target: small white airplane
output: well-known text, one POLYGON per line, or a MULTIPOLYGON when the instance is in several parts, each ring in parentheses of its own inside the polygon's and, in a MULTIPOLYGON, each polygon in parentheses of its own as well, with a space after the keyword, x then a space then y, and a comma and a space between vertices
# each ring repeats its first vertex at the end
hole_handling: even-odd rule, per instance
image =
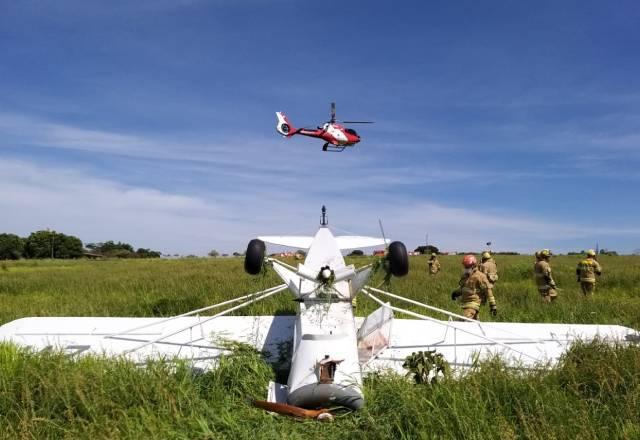
POLYGON ((383 267, 388 277, 407 275, 409 265, 406 249, 401 242, 363 236, 334 236, 328 227, 326 212, 323 206, 320 227, 314 237, 288 236, 260 237, 249 242, 243 267, 249 274, 256 275, 270 265, 284 282, 268 289, 167 318, 73 317, 32 317, 15 320, 0 327, 0 340, 37 350, 59 349, 75 356, 88 353, 123 357, 142 364, 149 359, 186 359, 197 369, 213 369, 219 357, 230 352, 222 341, 229 340, 246 343, 265 353, 268 360, 274 362, 283 356, 291 360, 287 385, 270 383, 266 401, 255 402, 256 406, 286 414, 321 418, 330 417, 326 409, 340 407, 357 410, 365 404, 361 388, 363 375, 376 371, 390 370, 405 374, 402 364, 410 353, 422 350, 437 350, 454 370, 464 370, 480 359, 499 354, 509 365, 526 368, 552 365, 575 340, 587 341, 597 338, 614 341, 639 341, 640 334, 633 329, 616 325, 537 324, 521 323, 483 323, 367 285, 368 280, 377 267, 383 267), (224 316, 229 313, 286 290, 300 303, 296 316, 224 316), (387 245, 388 252, 379 265, 369 264, 359 268, 345 264, 341 250, 387 245), (305 261, 296 267, 266 255, 265 243, 308 249, 305 261), (365 295, 381 306, 365 318, 355 317, 351 300, 359 294, 365 295), (383 301, 380 296, 410 304, 412 311, 383 301), (417 312, 420 308, 445 315, 448 320, 438 320, 429 315, 417 312), (225 310, 210 316, 201 313, 227 306, 225 310), (394 319, 394 312, 405 314, 416 319, 394 319))

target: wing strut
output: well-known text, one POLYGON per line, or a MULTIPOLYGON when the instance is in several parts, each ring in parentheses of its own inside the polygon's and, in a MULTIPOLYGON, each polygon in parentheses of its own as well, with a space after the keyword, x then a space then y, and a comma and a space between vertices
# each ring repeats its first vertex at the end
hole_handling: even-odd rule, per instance
POLYGON ((162 320, 156 321, 140 326, 132 328, 116 333, 104 336, 105 340, 111 338, 116 339, 120 336, 124 336, 132 332, 146 328, 166 323, 176 319, 193 315, 205 311, 221 307, 222 306, 230 304, 265 293, 278 289, 286 285, 282 284, 262 291, 256 292, 230 300, 190 311, 179 315, 172 316, 162 320))
MULTIPOLYGON (((270 296, 288 289, 287 285, 283 284, 267 290, 259 296, 254 296, 262 293, 260 292, 250 295, 254 297, 238 305, 225 310, 203 320, 193 324, 160 336, 154 339, 145 342, 131 349, 124 351, 123 354, 129 354, 147 346, 158 342, 182 332, 189 330, 202 324, 251 304, 267 298, 270 296)), ((184 345, 189 345, 199 340, 204 339, 202 336, 201 338, 195 339, 184 345)))
MULTIPOLYGON (((368 288, 363 288, 361 292, 382 306, 398 312, 424 320, 430 321, 442 325, 449 327, 451 324, 414 312, 393 306, 385 303, 368 291, 368 288)), ((488 337, 465 329, 460 327, 455 327, 455 329, 488 341, 507 349, 529 358, 538 362, 542 359, 537 358, 499 341, 488 337)), ((477 323, 475 320, 471 322, 477 323)))
MULTIPOLYGON (((434 311, 441 313, 455 319, 470 322, 477 324, 482 328, 480 321, 470 319, 462 315, 461 315, 423 303, 413 300, 376 288, 369 286, 364 286, 367 288, 377 293, 393 298, 434 311)), ((505 329, 493 327, 497 330, 502 332, 531 342, 537 344, 544 344, 545 341, 528 337, 505 329)), ((487 326, 487 323, 483 324, 487 326)))

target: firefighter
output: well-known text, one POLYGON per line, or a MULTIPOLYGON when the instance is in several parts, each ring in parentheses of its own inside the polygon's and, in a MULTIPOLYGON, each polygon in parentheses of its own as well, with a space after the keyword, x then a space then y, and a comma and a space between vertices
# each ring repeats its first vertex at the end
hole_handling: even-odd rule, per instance
POLYGON ((486 275, 490 283, 491 288, 493 289, 498 279, 498 273, 497 266, 490 252, 486 251, 482 253, 481 258, 482 261, 479 267, 479 270, 486 275))
POLYGON ((440 271, 441 267, 440 262, 438 261, 436 253, 432 253, 428 261, 428 271, 430 275, 434 275, 438 273, 440 271))
POLYGON ((544 249, 536 253, 536 257, 537 261, 534 267, 534 275, 537 287, 545 303, 550 303, 557 298, 557 287, 555 281, 553 280, 551 268, 549 262, 552 252, 548 249, 544 249))
POLYGON ((596 276, 600 276, 602 272, 601 266, 596 259, 596 253, 592 248, 586 251, 586 258, 578 263, 576 271, 577 280, 580 284, 582 291, 585 296, 593 295, 595 291, 596 281, 596 276))
POLYGON ((480 272, 477 267, 477 262, 474 255, 469 254, 464 256, 462 263, 464 267, 464 271, 459 283, 459 288, 453 291, 451 295, 452 300, 456 300, 458 297, 462 297, 461 301, 462 303, 463 314, 466 318, 478 320, 480 305, 484 304, 488 301, 492 316, 497 316, 497 305, 492 291, 491 284, 484 273, 480 272))

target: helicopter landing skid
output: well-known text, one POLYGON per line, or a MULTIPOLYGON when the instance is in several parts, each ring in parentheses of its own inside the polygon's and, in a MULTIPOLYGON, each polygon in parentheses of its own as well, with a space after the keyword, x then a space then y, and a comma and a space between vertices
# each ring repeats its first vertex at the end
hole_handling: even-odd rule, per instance
POLYGON ((345 146, 338 146, 332 145, 328 143, 325 143, 323 146, 322 150, 325 152, 342 152, 347 147, 345 146))

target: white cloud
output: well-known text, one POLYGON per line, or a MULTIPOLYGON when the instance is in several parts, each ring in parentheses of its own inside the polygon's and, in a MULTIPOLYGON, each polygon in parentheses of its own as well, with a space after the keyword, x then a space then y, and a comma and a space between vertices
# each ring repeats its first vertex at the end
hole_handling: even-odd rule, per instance
POLYGON ((409 248, 420 244, 426 232, 441 248, 451 250, 480 249, 486 240, 492 240, 501 249, 524 251, 543 246, 553 247, 553 240, 581 239, 597 235, 640 235, 640 229, 609 229, 544 221, 507 213, 488 213, 422 201, 398 200, 386 203, 359 199, 357 193, 330 200, 305 196, 303 191, 284 191, 265 187, 258 193, 239 193, 231 196, 213 191, 206 197, 196 197, 141 187, 127 186, 75 170, 42 166, 24 161, 0 160, 0 185, 2 189, 0 231, 24 235, 47 227, 78 236, 86 242, 110 240, 127 241, 138 247, 149 247, 167 252, 204 254, 212 248, 230 252, 243 249, 249 239, 261 234, 313 234, 317 225, 320 204, 328 205, 331 226, 357 234, 378 235, 377 219, 382 217, 388 237, 404 240, 409 248))

